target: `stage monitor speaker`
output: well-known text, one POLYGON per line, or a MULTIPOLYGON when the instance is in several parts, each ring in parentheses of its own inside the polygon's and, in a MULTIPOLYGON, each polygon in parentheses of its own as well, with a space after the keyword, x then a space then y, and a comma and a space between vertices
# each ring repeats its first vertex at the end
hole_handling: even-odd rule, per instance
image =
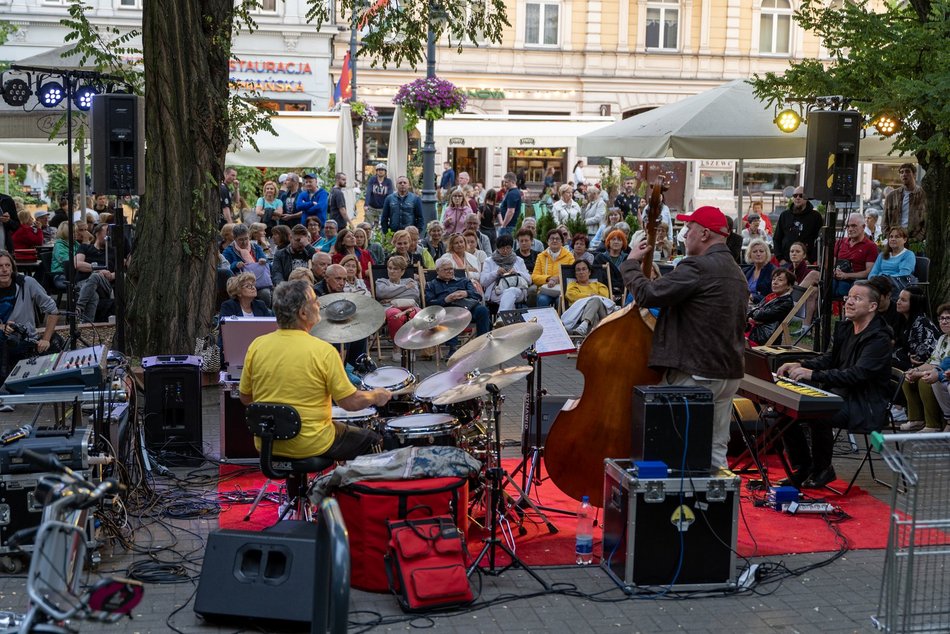
POLYGON ((202 457, 202 408, 200 358, 195 356, 177 355, 161 355, 143 359, 145 395, 144 418, 145 445, 149 450, 202 457))
POLYGON ((672 470, 679 472, 683 463, 684 447, 686 451, 685 468, 687 472, 709 472, 711 463, 712 428, 713 424, 713 397, 710 391, 701 387, 656 385, 652 386, 636 386, 633 391, 632 400, 633 424, 631 460, 635 461, 644 460, 656 460, 664 462, 672 470))
POLYGON ((317 525, 310 521, 282 521, 263 531, 218 530, 209 534, 195 601, 194 611, 208 620, 224 621, 251 619, 286 625, 311 622, 315 584, 317 525))
POLYGON ((856 195, 860 137, 863 126, 863 116, 855 111, 831 111, 813 110, 808 113, 805 162, 804 189, 806 196, 825 202, 852 202, 856 195))
POLYGON ((523 429, 523 446, 530 447, 535 445, 543 447, 546 441, 546 438, 556 418, 567 401, 577 397, 573 396, 560 394, 546 394, 542 397, 541 408, 541 437, 536 444, 535 434, 536 428, 534 420, 531 421, 528 429, 523 429))
POLYGON ((94 191, 98 194, 119 195, 144 195, 144 98, 129 94, 103 94, 93 96, 91 110, 91 165, 94 191))

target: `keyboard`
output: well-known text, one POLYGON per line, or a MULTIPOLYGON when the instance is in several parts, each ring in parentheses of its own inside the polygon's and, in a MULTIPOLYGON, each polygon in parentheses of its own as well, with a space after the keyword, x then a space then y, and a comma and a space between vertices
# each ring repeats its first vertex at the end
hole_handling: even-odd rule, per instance
POLYGON ((759 404, 769 406, 796 419, 818 419, 830 417, 842 407, 843 399, 838 395, 807 384, 774 375, 771 382, 746 374, 740 383, 739 394, 759 404))

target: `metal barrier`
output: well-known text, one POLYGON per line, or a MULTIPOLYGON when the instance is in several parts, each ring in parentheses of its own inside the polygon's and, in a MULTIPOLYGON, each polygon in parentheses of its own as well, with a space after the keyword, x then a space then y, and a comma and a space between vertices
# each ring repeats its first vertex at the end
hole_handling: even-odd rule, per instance
POLYGON ((890 529, 877 612, 872 618, 873 625, 886 632, 950 632, 950 505, 950 433, 883 434, 873 433, 872 440, 874 448, 880 452, 885 462, 895 473, 895 481, 892 489, 890 529))
POLYGON ((337 501, 328 497, 320 503, 316 555, 316 573, 313 615, 311 623, 311 634, 330 632, 334 634, 344 634, 347 630, 348 620, 351 564, 347 530, 337 501))

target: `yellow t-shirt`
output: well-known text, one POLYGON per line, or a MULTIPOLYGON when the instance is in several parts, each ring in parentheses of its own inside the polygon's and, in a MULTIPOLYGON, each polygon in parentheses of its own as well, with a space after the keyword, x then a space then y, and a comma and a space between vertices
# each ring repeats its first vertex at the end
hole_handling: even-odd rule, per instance
MULTIPOLYGON (((249 346, 241 376, 240 392, 253 398, 255 402, 266 402, 286 404, 296 408, 302 421, 301 433, 291 440, 274 442, 274 455, 294 458, 304 458, 322 454, 330 448, 334 440, 331 399, 338 401, 353 394, 357 389, 348 379, 338 352, 333 346, 301 330, 293 329, 280 329, 275 332, 258 337, 249 346)), ((255 444, 260 450, 260 441, 255 437, 255 444)))
POLYGON ((572 304, 582 298, 597 295, 610 299, 609 289, 605 285, 598 281, 592 280, 586 285, 582 285, 575 281, 569 282, 566 290, 565 297, 569 305, 572 304))

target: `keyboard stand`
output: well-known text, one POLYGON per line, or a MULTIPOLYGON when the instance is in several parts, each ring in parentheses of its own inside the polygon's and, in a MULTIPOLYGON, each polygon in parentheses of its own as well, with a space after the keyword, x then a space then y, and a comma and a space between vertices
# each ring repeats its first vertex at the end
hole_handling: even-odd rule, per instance
MULTIPOLYGON (((740 422, 739 427, 746 449, 734 462, 730 469, 735 472, 746 473, 757 473, 760 477, 760 482, 750 481, 748 486, 750 490, 767 490, 772 486, 765 461, 767 455, 792 424, 796 424, 796 420, 788 416, 776 413, 772 415, 763 415, 764 410, 760 410, 759 414, 760 432, 754 437, 740 422)), ((792 477, 792 469, 781 447, 777 455, 788 478, 792 477)))

